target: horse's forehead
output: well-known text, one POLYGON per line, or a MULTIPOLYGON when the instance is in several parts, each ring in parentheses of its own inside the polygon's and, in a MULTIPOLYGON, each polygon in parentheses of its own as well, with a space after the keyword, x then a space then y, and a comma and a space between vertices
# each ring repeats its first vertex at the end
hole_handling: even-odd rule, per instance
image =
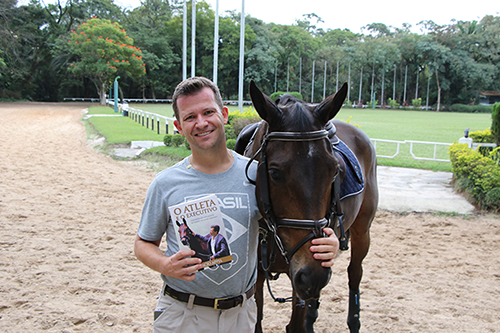
POLYGON ((284 111, 289 113, 294 112, 306 112, 311 113, 314 109, 314 105, 312 104, 307 103, 301 100, 296 100, 288 99, 284 101, 280 101, 278 105, 279 108, 284 111))

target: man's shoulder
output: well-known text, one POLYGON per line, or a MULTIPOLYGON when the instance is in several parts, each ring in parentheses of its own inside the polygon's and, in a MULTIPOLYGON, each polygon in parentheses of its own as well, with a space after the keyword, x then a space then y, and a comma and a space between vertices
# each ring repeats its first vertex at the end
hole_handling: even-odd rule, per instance
POLYGON ((189 164, 188 157, 178 162, 172 166, 168 168, 163 170, 157 174, 155 178, 160 179, 164 178, 168 178, 172 176, 177 174, 186 172, 188 169, 189 164))
MULTIPOLYGON (((233 152, 235 159, 236 160, 240 163, 245 165, 249 163, 251 159, 248 157, 241 155, 238 153, 234 151, 233 152)), ((252 168, 254 164, 256 167, 258 164, 259 163, 255 160, 252 160, 252 168)))

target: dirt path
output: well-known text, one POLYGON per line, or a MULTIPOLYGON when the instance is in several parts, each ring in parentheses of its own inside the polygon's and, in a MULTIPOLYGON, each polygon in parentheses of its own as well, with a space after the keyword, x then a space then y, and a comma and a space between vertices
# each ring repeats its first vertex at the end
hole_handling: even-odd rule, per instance
MULTIPOLYGON (((85 130, 80 120, 85 104, 15 103, 0 103, 0 175, 0 332, 103 332, 150 332, 153 309, 160 284, 159 275, 146 268, 133 256, 133 242, 147 188, 154 176, 153 172, 115 161, 88 148, 85 130)), ((367 332, 496 332, 500 326, 500 222, 496 215, 451 216, 426 214, 402 215, 385 211, 379 211, 372 230, 372 247, 363 267, 365 272, 361 288, 362 328, 367 332)), ((332 280, 323 293, 317 332, 346 331, 348 253, 344 253, 337 259, 332 280)), ((268 299, 265 312, 265 327, 267 332, 282 332, 290 313, 289 305, 272 304, 268 299)), ((289 296, 289 281, 284 277, 273 283, 274 292, 282 297, 289 296)))

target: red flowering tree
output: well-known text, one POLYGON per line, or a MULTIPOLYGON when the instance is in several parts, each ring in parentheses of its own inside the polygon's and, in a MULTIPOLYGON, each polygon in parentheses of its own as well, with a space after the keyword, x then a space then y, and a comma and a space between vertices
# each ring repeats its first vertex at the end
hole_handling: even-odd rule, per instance
POLYGON ((105 106, 105 94, 117 75, 126 75, 137 78, 145 74, 146 70, 144 61, 142 59, 142 53, 140 49, 133 46, 133 40, 127 36, 126 31, 118 24, 105 19, 92 18, 80 25, 76 31, 72 31, 70 40, 68 42, 69 49, 73 56, 74 61, 70 63, 69 70, 75 75, 89 78, 95 85, 100 97, 100 104, 105 106))

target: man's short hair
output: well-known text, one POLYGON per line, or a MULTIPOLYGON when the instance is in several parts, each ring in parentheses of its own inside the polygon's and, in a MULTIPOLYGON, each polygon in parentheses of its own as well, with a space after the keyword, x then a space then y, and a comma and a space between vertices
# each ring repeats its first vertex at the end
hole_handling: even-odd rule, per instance
POLYGON ((221 95, 218 87, 210 80, 204 77, 193 77, 184 80, 178 84, 174 92, 172 101, 172 105, 176 119, 179 121, 179 111, 177 103, 177 99, 181 96, 188 96, 197 93, 206 87, 210 88, 214 94, 214 99, 220 110, 218 111, 222 111, 223 105, 221 95))
POLYGON ((211 227, 215 232, 219 233, 220 229, 220 226, 218 225, 212 225, 211 227))

